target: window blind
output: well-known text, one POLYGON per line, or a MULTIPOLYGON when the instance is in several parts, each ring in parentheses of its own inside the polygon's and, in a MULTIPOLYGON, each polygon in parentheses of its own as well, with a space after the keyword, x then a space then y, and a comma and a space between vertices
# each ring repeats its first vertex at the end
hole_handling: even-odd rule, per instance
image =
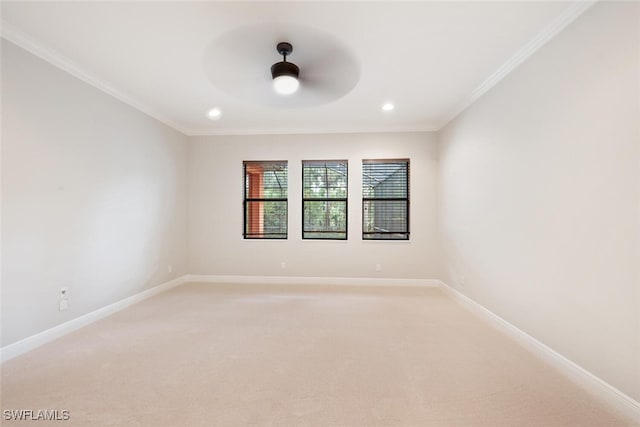
POLYGON ((348 167, 347 161, 303 161, 302 165, 303 173, 303 228, 302 235, 303 239, 330 239, 343 240, 347 239, 347 199, 348 167))
POLYGON ((287 161, 243 161, 244 181, 243 224, 243 235, 245 239, 286 239, 288 231, 288 166, 287 161))
POLYGON ((405 159, 395 160, 363 160, 362 168, 363 218, 363 240, 409 240, 409 160, 405 159))

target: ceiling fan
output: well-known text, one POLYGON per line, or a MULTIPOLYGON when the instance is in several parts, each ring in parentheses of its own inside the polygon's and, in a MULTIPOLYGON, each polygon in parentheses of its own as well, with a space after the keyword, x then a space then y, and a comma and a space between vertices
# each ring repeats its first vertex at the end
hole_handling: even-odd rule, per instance
POLYGON ((326 104, 344 96, 355 87, 360 77, 360 64, 353 51, 333 35, 316 29, 289 23, 273 23, 256 24, 234 29, 213 40, 204 51, 204 70, 209 81, 217 88, 239 101, 279 108, 296 108, 326 104), (274 48, 281 57, 279 61, 274 63, 274 48), (295 57, 295 63, 289 60, 290 55, 295 57))
POLYGON ((283 56, 283 61, 277 62, 271 66, 271 73, 273 80, 273 87, 276 92, 281 95, 290 95, 296 92, 299 87, 299 67, 293 63, 287 61, 287 56, 291 54, 293 50, 291 43, 285 42, 281 42, 277 44, 276 49, 279 54, 283 56))

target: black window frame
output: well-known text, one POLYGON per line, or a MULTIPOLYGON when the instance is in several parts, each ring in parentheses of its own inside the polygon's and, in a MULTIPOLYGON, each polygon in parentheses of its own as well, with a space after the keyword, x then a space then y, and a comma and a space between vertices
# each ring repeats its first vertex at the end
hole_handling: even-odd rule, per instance
POLYGON ((400 159, 362 159, 362 240, 371 241, 410 241, 410 159, 406 158, 400 159), (365 196, 366 166, 367 164, 372 165, 378 164, 382 165, 401 164, 406 165, 406 178, 405 183, 406 193, 406 197, 369 197, 365 196), (365 216, 369 210, 365 209, 365 205, 372 202, 382 203, 387 202, 396 203, 405 201, 406 222, 406 229, 403 231, 366 231, 367 218, 365 216))
POLYGON ((348 160, 303 160, 302 165, 302 240, 334 240, 343 241, 348 240, 348 173, 349 169, 348 160), (338 198, 328 196, 328 187, 327 190, 327 197, 317 198, 305 197, 305 165, 321 165, 331 164, 345 164, 345 196, 338 198), (309 202, 325 202, 329 203, 333 202, 344 203, 344 231, 326 230, 319 231, 305 230, 305 204, 309 202), (340 233, 345 237, 306 237, 305 233, 320 235, 324 234, 328 235, 340 233))
POLYGON ((243 161, 243 233, 243 238, 249 240, 284 240, 288 239, 288 180, 288 160, 267 160, 265 161, 243 161), (258 165, 262 166, 277 165, 285 166, 286 172, 286 180, 284 187, 286 193, 286 197, 251 197, 248 193, 249 189, 247 167, 251 165, 258 165), (248 221, 249 211, 249 205, 256 202, 269 203, 279 202, 284 204, 285 208, 284 217, 284 233, 280 232, 274 233, 257 233, 253 234, 248 231, 249 225, 248 221))

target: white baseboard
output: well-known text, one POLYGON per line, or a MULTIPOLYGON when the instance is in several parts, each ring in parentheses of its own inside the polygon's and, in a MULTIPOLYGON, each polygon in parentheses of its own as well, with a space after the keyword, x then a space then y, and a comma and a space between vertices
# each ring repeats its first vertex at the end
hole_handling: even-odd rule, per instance
POLYGON ((472 312, 483 318, 502 331, 575 382, 581 386, 591 394, 604 401, 620 414, 640 423, 640 403, 611 385, 565 357, 507 321, 503 319, 473 300, 443 282, 439 281, 443 290, 454 299, 472 312))
POLYGON ((225 283, 228 284, 263 284, 270 285, 275 284, 298 285, 338 285, 361 286, 398 286, 421 287, 437 287, 441 286, 441 281, 432 279, 407 279, 373 278, 335 277, 317 277, 295 276, 252 276, 230 275, 186 275, 187 282, 225 283))
POLYGON ((185 275, 141 292, 137 294, 83 315, 54 327, 8 345, 0 349, 0 361, 4 362, 34 349, 40 346, 94 322, 117 312, 134 304, 175 287, 185 282, 187 276, 185 275))

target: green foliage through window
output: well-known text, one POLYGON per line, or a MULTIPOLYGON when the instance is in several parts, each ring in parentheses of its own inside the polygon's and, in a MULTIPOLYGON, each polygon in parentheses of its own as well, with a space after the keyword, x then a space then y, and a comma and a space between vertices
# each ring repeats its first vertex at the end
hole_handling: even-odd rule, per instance
POLYGON ((348 170, 347 161, 303 161, 303 239, 347 239, 347 196, 348 170))

